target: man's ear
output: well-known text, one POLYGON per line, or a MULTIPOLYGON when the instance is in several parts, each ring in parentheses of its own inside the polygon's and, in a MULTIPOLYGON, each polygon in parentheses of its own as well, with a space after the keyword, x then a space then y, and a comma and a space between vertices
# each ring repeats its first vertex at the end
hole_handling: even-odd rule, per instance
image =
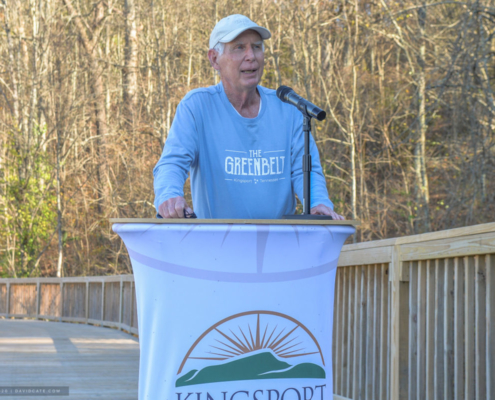
POLYGON ((217 51, 213 49, 209 49, 208 53, 208 57, 211 65, 215 70, 219 71, 220 68, 219 67, 217 60, 219 56, 217 51))

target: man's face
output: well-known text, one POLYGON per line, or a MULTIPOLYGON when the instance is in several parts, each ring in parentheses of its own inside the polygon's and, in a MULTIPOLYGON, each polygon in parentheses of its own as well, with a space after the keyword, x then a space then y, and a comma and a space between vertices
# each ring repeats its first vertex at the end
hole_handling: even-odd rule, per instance
POLYGON ((240 35, 230 43, 226 43, 224 53, 215 59, 212 63, 215 68, 219 70, 224 85, 240 92, 248 91, 256 87, 259 83, 263 74, 264 64, 264 55, 261 36, 255 31, 251 30, 247 30, 240 35))

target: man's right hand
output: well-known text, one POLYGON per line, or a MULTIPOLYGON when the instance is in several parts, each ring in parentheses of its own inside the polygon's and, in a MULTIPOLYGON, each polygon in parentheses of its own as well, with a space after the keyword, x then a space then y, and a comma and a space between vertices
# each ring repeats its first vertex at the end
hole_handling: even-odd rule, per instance
POLYGON ((193 211, 189 206, 183 197, 177 195, 177 197, 169 199, 161 204, 158 211, 160 215, 164 218, 184 218, 184 208, 188 213, 192 213, 193 211))

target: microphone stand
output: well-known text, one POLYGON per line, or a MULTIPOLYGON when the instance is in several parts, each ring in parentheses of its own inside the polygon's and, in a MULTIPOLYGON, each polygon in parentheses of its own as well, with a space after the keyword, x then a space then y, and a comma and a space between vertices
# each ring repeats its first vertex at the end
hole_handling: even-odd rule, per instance
POLYGON ((303 114, 304 151, 303 160, 303 213, 296 215, 282 215, 282 219, 314 220, 333 220, 332 216, 322 215, 311 215, 311 182, 312 160, 310 152, 310 145, 311 123, 312 118, 304 106, 304 110, 298 107, 298 108, 303 114))

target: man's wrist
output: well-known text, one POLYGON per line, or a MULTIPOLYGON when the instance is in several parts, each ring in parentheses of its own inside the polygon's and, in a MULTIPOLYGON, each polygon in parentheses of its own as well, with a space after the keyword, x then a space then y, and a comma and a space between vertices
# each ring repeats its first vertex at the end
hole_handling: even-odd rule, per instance
POLYGON ((184 196, 183 192, 182 194, 176 194, 161 196, 156 199, 155 200, 155 207, 158 212, 158 210, 159 206, 168 200, 177 197, 184 197, 184 196))
POLYGON ((329 200, 320 200, 316 201, 312 201, 310 209, 316 207, 320 205, 323 205, 330 208, 330 209, 334 210, 334 206, 332 202, 329 200))

